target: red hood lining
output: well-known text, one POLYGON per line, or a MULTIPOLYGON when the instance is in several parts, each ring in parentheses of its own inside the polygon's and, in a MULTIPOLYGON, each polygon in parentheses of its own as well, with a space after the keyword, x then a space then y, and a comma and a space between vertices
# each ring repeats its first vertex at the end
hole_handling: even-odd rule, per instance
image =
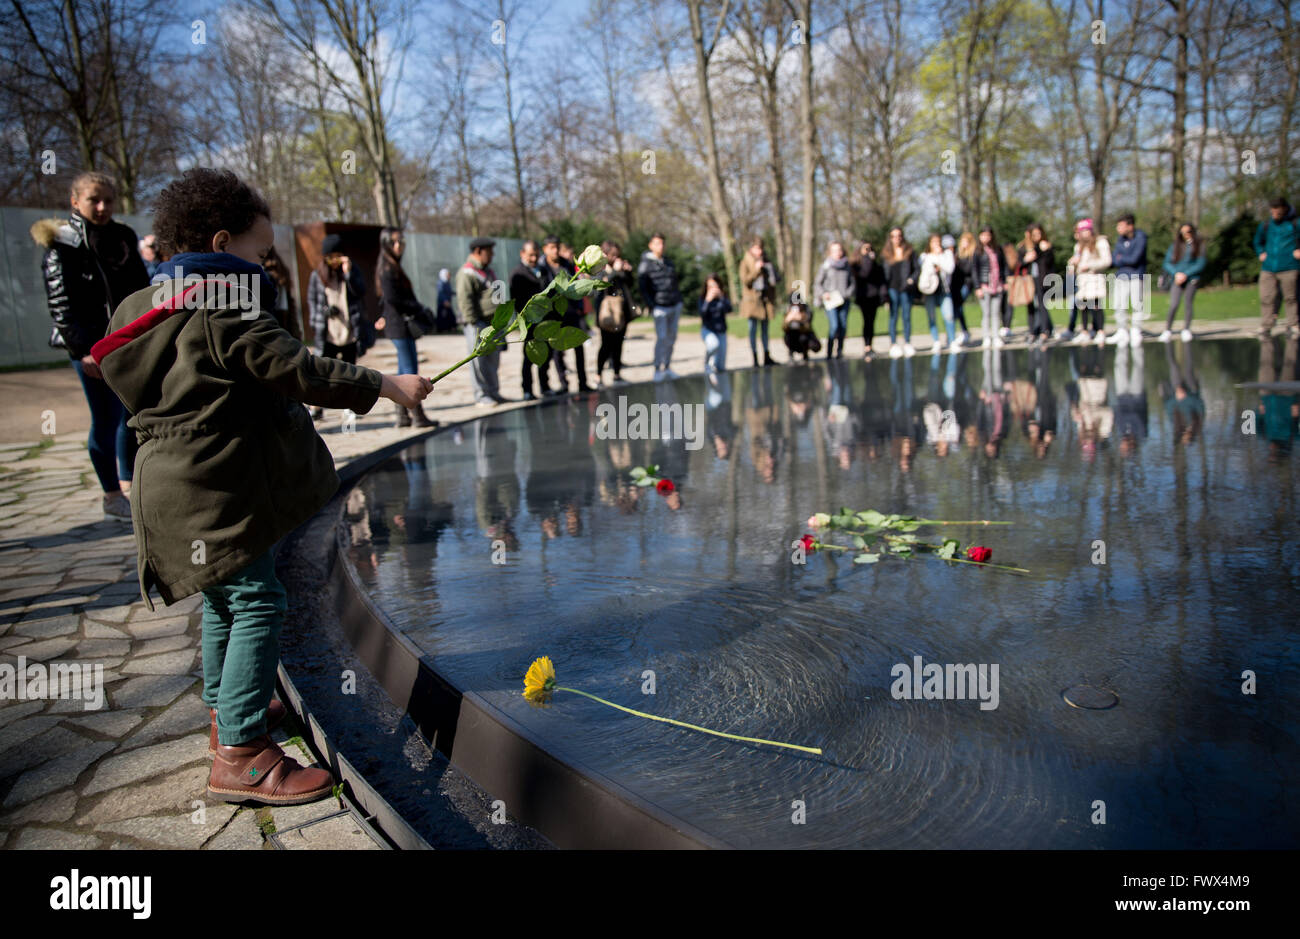
POLYGON ((184 308, 185 299, 194 291, 204 287, 210 281, 204 280, 189 286, 161 305, 153 308, 121 328, 110 333, 93 345, 90 353, 96 364, 101 364, 108 355, 138 338, 176 313, 184 308))

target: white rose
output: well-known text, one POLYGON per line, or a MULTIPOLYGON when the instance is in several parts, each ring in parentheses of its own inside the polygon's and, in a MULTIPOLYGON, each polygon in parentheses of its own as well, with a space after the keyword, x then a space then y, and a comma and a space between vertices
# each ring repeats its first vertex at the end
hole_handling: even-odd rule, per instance
POLYGON ((576 266, 579 271, 592 271, 603 267, 605 261, 605 257, 601 248, 597 245, 589 245, 582 253, 578 259, 576 266))

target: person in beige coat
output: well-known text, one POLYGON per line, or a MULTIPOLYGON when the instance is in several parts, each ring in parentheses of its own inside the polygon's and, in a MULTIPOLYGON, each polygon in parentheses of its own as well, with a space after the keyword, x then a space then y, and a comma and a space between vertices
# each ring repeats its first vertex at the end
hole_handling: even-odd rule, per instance
POLYGON ((749 319, 749 340, 754 366, 759 366, 756 338, 756 334, 761 332, 764 366, 774 365, 769 353, 769 322, 774 315, 777 276, 773 266, 767 259, 761 239, 755 237, 741 261, 739 272, 742 288, 741 314, 749 319))

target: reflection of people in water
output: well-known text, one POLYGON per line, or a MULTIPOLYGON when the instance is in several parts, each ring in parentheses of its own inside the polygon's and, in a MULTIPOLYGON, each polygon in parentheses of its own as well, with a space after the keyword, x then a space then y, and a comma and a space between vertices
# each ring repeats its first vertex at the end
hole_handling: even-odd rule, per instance
POLYGON ((891 448, 901 471, 905 473, 910 471, 921 434, 921 421, 914 407, 914 390, 913 359, 909 357, 891 358, 889 373, 892 397, 891 448))
POLYGON ((1144 348, 1141 344, 1131 347, 1121 344, 1116 348, 1115 361, 1115 433, 1119 439, 1118 449, 1121 456, 1127 457, 1136 453, 1141 440, 1147 436, 1148 406, 1145 384, 1144 361, 1144 348))
POLYGON ((520 504, 520 486, 515 471, 516 446, 504 427, 492 422, 480 420, 472 423, 476 463, 476 519, 479 528, 488 539, 503 541, 508 551, 518 550, 519 542, 513 530, 514 519, 518 515, 520 504))
POLYGON ((363 487, 359 484, 349 490, 345 503, 344 518, 349 530, 350 540, 348 555, 363 583, 369 584, 373 583, 378 564, 378 558, 374 547, 370 519, 370 511, 363 487))
POLYGON ((1057 433, 1057 404, 1056 397, 1050 386, 1047 353, 1044 347, 1040 346, 1029 349, 1028 353, 1031 377, 1035 390, 1033 407, 1025 416, 1024 431, 1035 457, 1040 460, 1044 459, 1057 433))
POLYGON ((1001 445, 1008 432, 1009 423, 1008 382, 1004 382, 1002 375, 1003 353, 986 345, 983 350, 983 381, 979 396, 979 407, 977 421, 979 436, 985 454, 989 459, 997 458, 1000 454, 1001 445))
POLYGON ((745 410, 745 419, 752 462, 759 477, 764 482, 770 484, 776 480, 777 467, 784 449, 784 439, 781 428, 779 411, 774 401, 772 370, 765 370, 748 374, 750 385, 750 395, 745 410))
MULTIPOLYGON (((1268 442, 1270 461, 1279 461, 1291 452, 1294 440, 1300 432, 1300 396, 1293 392, 1262 389, 1257 421, 1262 426, 1262 435, 1268 442)), ((1297 371, 1297 337, 1291 335, 1286 339, 1281 363, 1277 361, 1275 344, 1271 337, 1261 338, 1259 377, 1260 382, 1300 381, 1300 375, 1297 371)))
POLYGON ((811 418, 814 401, 815 380, 812 371, 805 369, 787 370, 785 377, 786 397, 789 411, 797 426, 805 427, 811 418))
POLYGON ((878 362, 865 366, 865 390, 859 409, 859 427, 867 459, 871 463, 876 462, 889 446, 892 418, 891 397, 886 386, 888 375, 878 362))
POLYGON ((581 534, 583 527, 581 509, 592 504, 596 481, 596 467, 590 443, 594 438, 592 416, 584 400, 567 400, 563 403, 527 409, 525 418, 529 436, 529 466, 525 486, 525 500, 530 516, 539 520, 543 534, 549 539, 560 537, 561 529, 573 537, 581 534))
POLYGON ((858 433, 858 417, 854 406, 849 366, 840 358, 826 361, 827 375, 825 386, 828 396, 824 427, 828 456, 836 462, 843 471, 851 468, 855 443, 858 433))
POLYGON ((1172 422, 1174 442, 1189 445, 1197 439, 1203 427, 1206 411, 1198 379, 1194 367, 1192 345, 1185 343, 1181 344, 1169 343, 1164 346, 1170 378, 1161 383, 1160 389, 1166 413, 1172 422), (1175 353, 1176 344, 1187 360, 1185 366, 1181 366, 1175 353))
POLYGON ((725 461, 730 459, 737 428, 732 412, 732 389, 730 372, 720 371, 709 376, 705 391, 706 432, 717 459, 725 461))
POLYGON ((968 357, 959 355, 940 356, 935 354, 931 359, 927 391, 927 400, 921 411, 925 434, 925 442, 929 444, 938 458, 945 458, 956 446, 960 438, 960 428, 955 407, 957 365, 968 357))
POLYGON ((1080 450, 1083 460, 1090 462, 1095 458, 1098 447, 1104 445, 1111 435, 1114 422, 1114 411, 1107 403, 1109 383, 1103 375, 1100 350, 1093 346, 1077 347, 1069 349, 1072 380, 1067 386, 1067 394, 1070 400, 1070 414, 1080 441, 1080 450))
MULTIPOLYGON (((686 481, 689 470, 689 462, 684 424, 678 425, 675 420, 664 420, 660 419, 658 438, 650 442, 649 463, 659 465, 659 476, 673 481, 675 488, 673 492, 666 495, 665 502, 674 512, 682 507, 682 499, 680 488, 686 481)), ((655 405, 661 415, 682 411, 684 420, 684 408, 694 406, 680 401, 676 383, 663 382, 653 385, 655 405)))

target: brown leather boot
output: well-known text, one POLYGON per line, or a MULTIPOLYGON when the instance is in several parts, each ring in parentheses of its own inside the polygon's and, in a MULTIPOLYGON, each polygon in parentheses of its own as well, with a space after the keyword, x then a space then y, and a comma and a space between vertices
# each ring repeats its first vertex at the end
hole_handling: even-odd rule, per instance
POLYGON ((232 802, 253 801, 268 805, 296 805, 316 801, 331 795, 335 780, 329 771, 317 768, 303 768, 265 734, 240 746, 219 745, 210 774, 207 790, 209 796, 219 801, 232 802))
POLYGON ((420 404, 418 404, 408 412, 415 427, 426 428, 435 428, 440 426, 440 422, 433 420, 427 416, 420 404))
MULTIPOLYGON (((267 727, 268 733, 279 725, 283 720, 287 711, 282 703, 273 698, 270 702, 267 711, 267 727)), ((216 717, 216 709, 210 709, 211 726, 210 731, 210 743, 207 758, 212 759, 217 750, 218 744, 216 717)))

